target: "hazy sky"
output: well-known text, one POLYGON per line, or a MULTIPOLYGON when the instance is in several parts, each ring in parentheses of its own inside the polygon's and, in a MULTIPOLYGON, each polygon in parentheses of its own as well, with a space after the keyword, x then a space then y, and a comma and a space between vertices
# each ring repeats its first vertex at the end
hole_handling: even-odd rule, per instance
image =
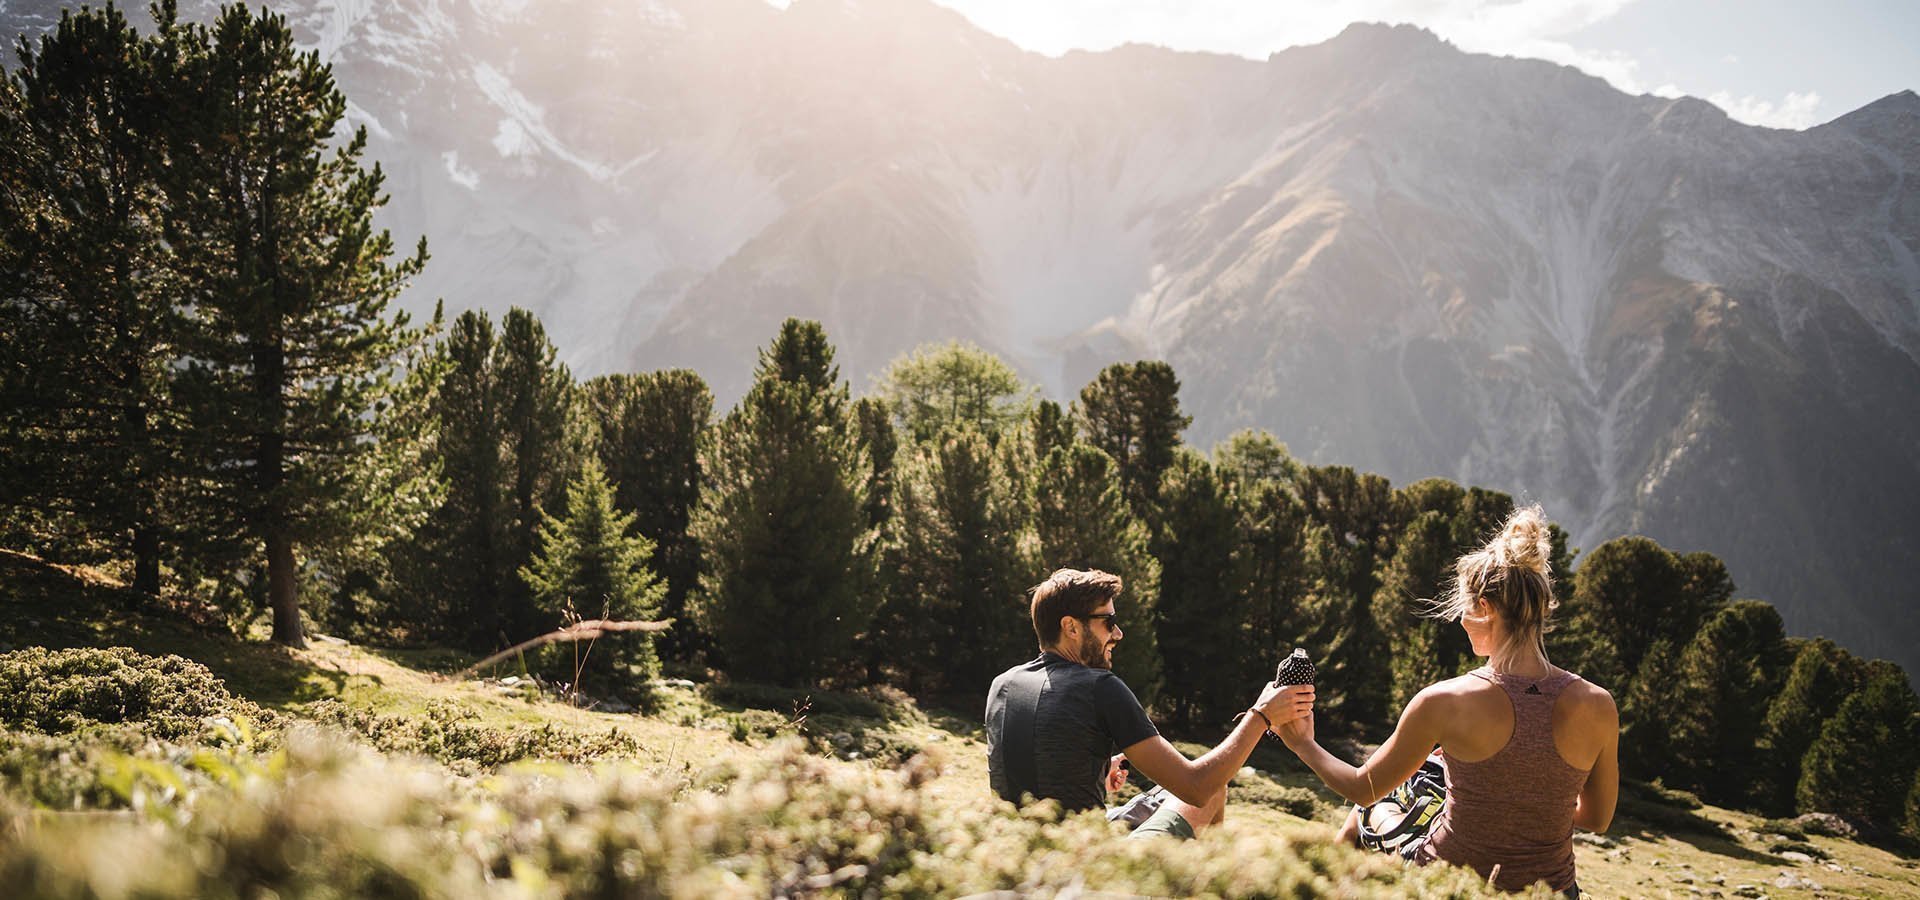
POLYGON ((1687 94, 1709 99, 1743 122, 1798 129, 1827 121, 1890 93, 1920 86, 1920 0, 1828 0, 1820 3, 1767 0, 935 0, 1025 48, 1049 54, 1136 42, 1262 58, 1286 47, 1326 40, 1354 20, 1421 24, 1465 50, 1545 59, 1578 67, 1632 93, 1687 94))

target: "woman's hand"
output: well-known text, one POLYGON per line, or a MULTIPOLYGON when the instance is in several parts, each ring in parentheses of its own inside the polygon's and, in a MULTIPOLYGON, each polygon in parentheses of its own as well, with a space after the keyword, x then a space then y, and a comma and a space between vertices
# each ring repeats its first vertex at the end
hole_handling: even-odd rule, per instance
POLYGON ((1270 684, 1264 688, 1255 708, 1265 715, 1276 733, 1286 724, 1311 715, 1315 694, 1314 686, 1310 684, 1278 686, 1270 684))
POLYGON ((1125 754, 1121 753, 1111 757, 1108 771, 1105 780, 1105 787, 1108 792, 1117 791, 1127 780, 1127 767, 1125 754))
POLYGON ((1299 754, 1304 747, 1315 743, 1314 719, 1310 710, 1306 715, 1280 726, 1276 730, 1281 739, 1290 749, 1299 754))

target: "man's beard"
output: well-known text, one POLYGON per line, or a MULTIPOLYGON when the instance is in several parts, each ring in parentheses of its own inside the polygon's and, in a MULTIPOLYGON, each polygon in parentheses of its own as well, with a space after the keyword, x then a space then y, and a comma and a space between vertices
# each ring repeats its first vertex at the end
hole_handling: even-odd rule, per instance
POLYGON ((1083 637, 1079 650, 1083 664, 1089 667, 1107 669, 1111 669, 1111 661, 1107 651, 1106 642, 1094 636, 1089 630, 1083 637))

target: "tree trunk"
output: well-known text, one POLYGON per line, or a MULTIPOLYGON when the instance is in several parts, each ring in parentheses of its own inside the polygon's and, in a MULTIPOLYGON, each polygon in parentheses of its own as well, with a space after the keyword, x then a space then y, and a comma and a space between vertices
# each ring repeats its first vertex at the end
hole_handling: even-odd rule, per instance
POLYGON ((132 539, 132 549, 135 557, 133 582, 132 586, 135 591, 150 596, 158 596, 160 592, 159 541, 156 528, 143 522, 134 528, 132 539))
POLYGON ((272 638, 273 642, 297 649, 304 649, 306 644, 301 623, 294 567, 295 562, 292 541, 283 534, 269 534, 266 539, 269 597, 274 619, 272 638))

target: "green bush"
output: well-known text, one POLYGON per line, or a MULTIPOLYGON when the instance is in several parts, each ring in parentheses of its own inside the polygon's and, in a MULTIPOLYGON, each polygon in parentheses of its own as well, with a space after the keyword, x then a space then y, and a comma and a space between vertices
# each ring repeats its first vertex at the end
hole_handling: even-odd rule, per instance
POLYGON ((796 689, 749 683, 715 683, 701 686, 701 693, 710 701, 716 704, 774 711, 786 715, 837 716, 899 722, 923 722, 927 719, 912 699, 902 691, 886 686, 866 687, 852 692, 796 689))
POLYGON ((277 721, 276 715, 230 695, 223 683, 201 664, 173 655, 150 657, 127 648, 50 650, 38 647, 0 654, 0 727, 52 735, 65 735, 112 725, 127 725, 152 738, 173 741, 206 734, 216 719, 248 718, 256 722, 277 721))
POLYGON ((431 702, 421 715, 386 715, 353 708, 331 699, 309 704, 302 713, 311 720, 359 735, 380 751, 428 756, 467 772, 537 757, 577 763, 606 757, 633 757, 641 751, 638 743, 630 735, 611 727, 603 734, 582 734, 560 728, 550 722, 539 725, 492 726, 478 722, 478 713, 460 704, 448 701, 431 702))
POLYGON ((1789 819, 1769 819, 1762 822, 1756 829, 1759 833, 1776 835, 1795 840, 1804 840, 1808 834, 1799 822, 1789 819))
POLYGON ((1830 858, 1830 854, 1815 845, 1802 840, 1785 839, 1772 841, 1767 846, 1768 852, 1778 854, 1789 852, 1799 852, 1820 861, 1830 858))

